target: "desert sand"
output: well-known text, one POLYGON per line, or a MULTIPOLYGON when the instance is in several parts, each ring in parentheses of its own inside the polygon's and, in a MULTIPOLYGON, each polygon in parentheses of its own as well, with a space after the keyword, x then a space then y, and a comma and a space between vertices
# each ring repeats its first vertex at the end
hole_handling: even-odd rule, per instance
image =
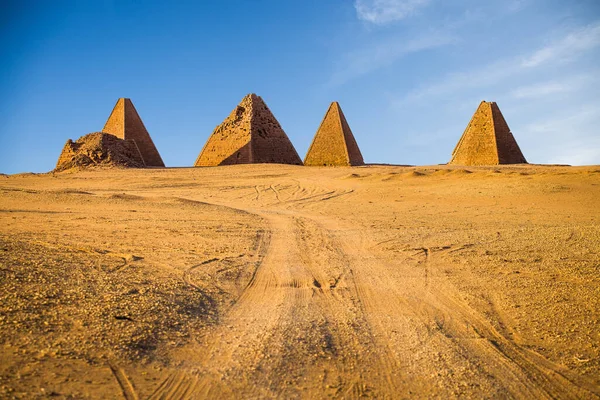
POLYGON ((471 167, 443 166, 419 167, 377 166, 328 168, 262 164, 204 168, 138 169, 101 169, 74 173, 0 176, 0 397, 168 399, 217 398, 600 398, 600 167, 520 166, 471 167))

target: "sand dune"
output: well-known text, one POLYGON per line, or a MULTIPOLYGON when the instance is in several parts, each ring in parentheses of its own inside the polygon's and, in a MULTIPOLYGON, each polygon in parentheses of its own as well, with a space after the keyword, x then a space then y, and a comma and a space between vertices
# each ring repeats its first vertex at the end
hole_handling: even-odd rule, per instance
POLYGON ((447 166, 413 167, 377 166, 329 168, 270 165, 242 165, 229 167, 132 170, 100 170, 61 174, 0 176, 0 380, 0 397, 28 398, 49 396, 83 398, 172 399, 211 398, 434 398, 439 397, 600 398, 600 206, 600 167, 520 166, 469 167, 447 166))

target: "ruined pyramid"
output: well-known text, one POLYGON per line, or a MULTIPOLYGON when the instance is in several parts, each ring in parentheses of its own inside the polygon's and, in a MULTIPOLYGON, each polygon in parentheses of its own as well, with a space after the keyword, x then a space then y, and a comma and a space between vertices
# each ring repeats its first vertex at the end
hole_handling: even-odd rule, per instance
POLYGON ((119 98, 108 119, 102 131, 113 135, 124 140, 133 140, 137 145, 146 166, 155 167, 165 167, 164 163, 141 119, 130 99, 126 98, 119 98))
POLYGON ((304 165, 319 166, 351 166, 364 165, 363 158, 355 139, 342 111, 338 103, 333 101, 330 106, 318 129, 316 134, 304 160, 304 165))
POLYGON ((499 108, 495 102, 482 101, 454 150, 449 164, 464 165, 490 165, 527 163, 499 108))
POLYGON ((84 169, 90 167, 118 167, 141 168, 145 167, 145 163, 134 140, 125 140, 118 138, 114 135, 102 132, 96 132, 82 136, 76 142, 69 139, 63 148, 54 171, 59 172, 63 171, 84 169))
POLYGON ((302 165, 302 162, 291 142, 261 97, 254 94, 249 94, 243 98, 241 102, 221 124, 215 128, 195 162, 195 166, 211 166, 256 163, 274 163, 302 165))

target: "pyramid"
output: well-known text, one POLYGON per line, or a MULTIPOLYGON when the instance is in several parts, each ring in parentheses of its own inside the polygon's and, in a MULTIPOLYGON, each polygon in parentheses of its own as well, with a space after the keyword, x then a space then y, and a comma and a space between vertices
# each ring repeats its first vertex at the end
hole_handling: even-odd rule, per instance
POLYGON ((304 165, 319 166, 351 166, 364 165, 363 158, 355 139, 342 111, 338 103, 332 102, 323 120, 320 125, 304 160, 304 165))
POLYGON ((241 102, 221 124, 215 128, 195 162, 195 166, 209 166, 256 163, 274 163, 302 165, 302 162, 291 142, 261 97, 254 94, 249 94, 243 98, 241 102))
POLYGON ((488 102, 482 101, 454 150, 449 164, 464 165, 490 165, 527 163, 499 108, 495 102, 488 102))
POLYGON ((120 98, 113 109, 103 129, 103 132, 111 134, 123 140, 134 140, 137 144, 146 166, 157 167, 165 167, 163 161, 150 136, 130 99, 126 98, 120 98))

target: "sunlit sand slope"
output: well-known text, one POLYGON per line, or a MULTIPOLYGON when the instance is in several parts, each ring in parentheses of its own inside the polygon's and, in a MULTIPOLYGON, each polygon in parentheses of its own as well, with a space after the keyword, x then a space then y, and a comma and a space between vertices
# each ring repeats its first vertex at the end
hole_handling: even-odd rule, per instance
POLYGON ((212 398, 430 398, 434 397, 599 398, 600 388, 600 167, 404 167, 382 166, 328 168, 269 165, 243 165, 211 168, 139 170, 97 170, 70 174, 1 176, 0 186, 0 397, 70 396, 78 398, 175 399, 212 398))

